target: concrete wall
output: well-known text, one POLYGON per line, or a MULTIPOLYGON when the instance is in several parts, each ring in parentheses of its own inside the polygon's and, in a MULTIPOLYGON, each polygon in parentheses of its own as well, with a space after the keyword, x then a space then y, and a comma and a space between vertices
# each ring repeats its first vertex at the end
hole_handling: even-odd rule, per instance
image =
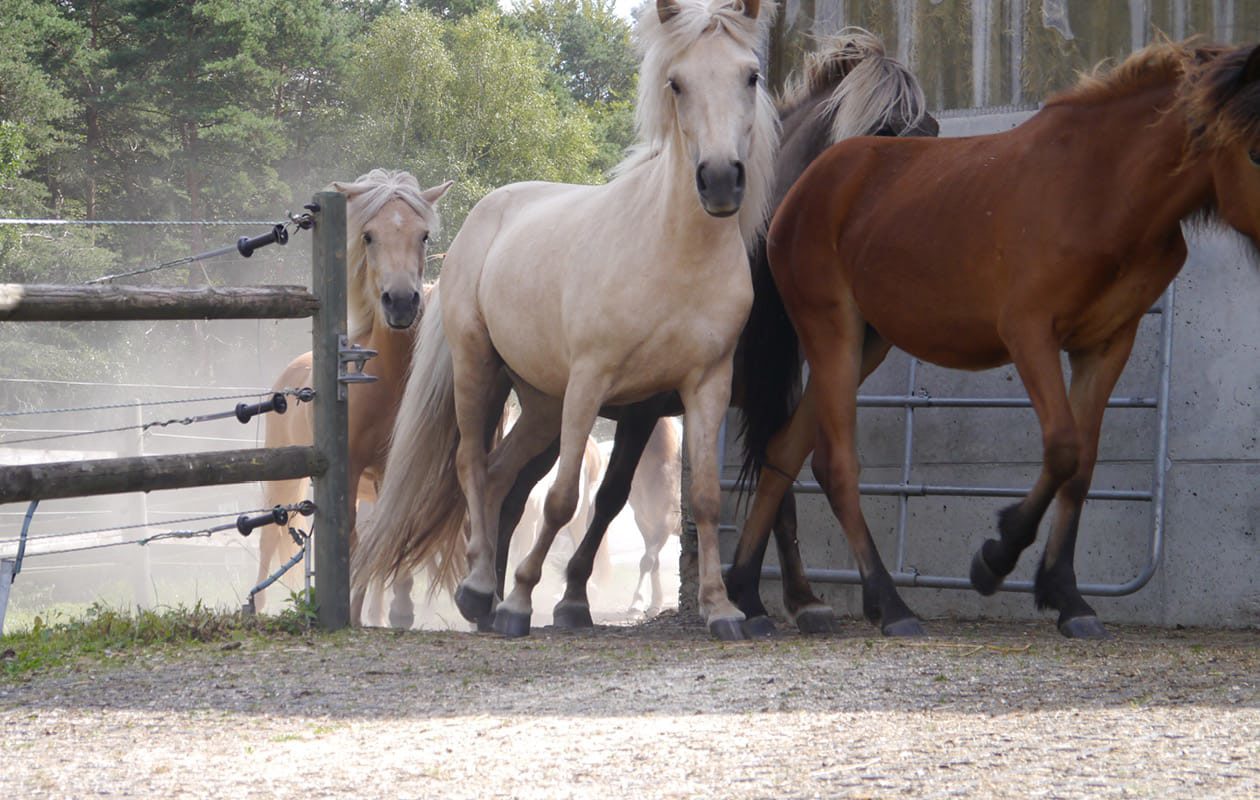
MULTIPOLYGON (((1228 234, 1193 236, 1190 259, 1176 282, 1167 474, 1166 551, 1155 577, 1139 593, 1121 598, 1090 598, 1104 620, 1172 625, 1260 626, 1260 363, 1260 269, 1245 258, 1238 239, 1228 234)), ((1040 433, 1031 409, 971 410, 927 409, 916 411, 913 482, 1024 487, 1032 483, 1040 462, 1040 433)), ((995 531, 996 512, 1010 500, 933 497, 910 499, 904 566, 926 574, 966 577, 972 552, 995 531)), ((1125 583, 1140 572, 1148 559, 1152 523, 1151 503, 1088 502, 1077 549, 1077 572, 1081 583, 1125 583)), ((1151 410, 1111 409, 1105 420, 1094 488, 1150 489, 1158 418, 1151 410)), ((969 590, 903 589, 907 602, 922 616, 1029 618, 1039 616, 1028 594, 1003 593, 986 599, 969 590)), ((897 482, 900 478, 904 412, 898 409, 863 409, 859 418, 863 482, 897 482)), ((800 497, 802 545, 807 566, 823 568, 854 567, 836 520, 820 496, 800 497)), ((978 373, 956 372, 923 365, 914 386, 935 396, 1026 397, 1013 367, 978 373)), ((1115 394, 1129 396, 1156 395, 1159 317, 1149 316, 1115 394)), ((896 569, 896 498, 868 497, 863 502, 867 518, 889 569, 896 569)), ((1013 127, 1027 112, 944 118, 942 136, 981 133, 1013 127)), ((907 388, 908 358, 895 352, 864 385, 862 394, 902 394, 907 388)), ((859 589, 851 586, 818 585, 841 613, 860 614, 859 589)), ((1013 578, 1032 579, 1041 542, 1025 556, 1013 578)), ((779 584, 767 580, 763 593, 770 608, 779 609, 779 584)), ((739 448, 732 435, 728 444, 728 478, 736 474, 739 448)), ((735 532, 722 537, 725 561, 734 553, 735 532)), ((724 522, 742 522, 728 498, 724 522)))

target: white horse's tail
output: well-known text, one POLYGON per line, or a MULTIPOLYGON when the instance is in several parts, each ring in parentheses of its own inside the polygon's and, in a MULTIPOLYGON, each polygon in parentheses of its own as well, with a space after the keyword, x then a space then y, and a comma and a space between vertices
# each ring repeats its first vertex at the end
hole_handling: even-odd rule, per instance
POLYGON ((353 555, 352 580, 355 589, 365 587, 374 579, 388 580, 424 569, 430 578, 430 596, 442 588, 451 592, 466 571, 465 503, 455 468, 455 454, 459 439, 455 415, 452 355, 441 325, 440 290, 436 288, 429 299, 416 343, 406 388, 397 414, 379 496, 369 529, 353 555))

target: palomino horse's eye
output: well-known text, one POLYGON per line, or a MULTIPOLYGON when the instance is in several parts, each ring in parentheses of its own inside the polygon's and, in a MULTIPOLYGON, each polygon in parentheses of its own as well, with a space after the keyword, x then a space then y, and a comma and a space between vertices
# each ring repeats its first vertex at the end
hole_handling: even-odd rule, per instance
POLYGON ((667 78, 667 85, 675 95, 681 94, 681 89, 677 82, 672 78, 667 78))
POLYGON ((758 83, 760 79, 760 75, 759 72, 754 71, 750 76, 748 80, 748 87, 755 87, 758 83))
POLYGON ((422 242, 428 243, 429 239, 429 235, 427 232, 423 234, 422 238, 422 242))
POLYGON ((363 234, 363 239, 364 243, 370 245, 373 240, 371 233, 365 231, 363 234))
POLYGON ((1249 159, 1254 166, 1260 167, 1260 150, 1254 150, 1249 150, 1248 155, 1249 159))

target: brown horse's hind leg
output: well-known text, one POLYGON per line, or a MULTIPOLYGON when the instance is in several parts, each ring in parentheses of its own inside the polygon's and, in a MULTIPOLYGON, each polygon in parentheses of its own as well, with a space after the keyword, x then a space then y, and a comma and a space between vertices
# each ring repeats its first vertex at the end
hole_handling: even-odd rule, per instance
POLYGON ((1136 324, 1117 334, 1107 345, 1087 352, 1071 354, 1072 380, 1069 400, 1083 438, 1080 462, 1076 474, 1061 487, 1057 495, 1054 521, 1036 576, 1035 597, 1038 608, 1053 608, 1059 612, 1058 629, 1066 636, 1074 638, 1103 638, 1107 632, 1078 590, 1073 562, 1077 532, 1083 505, 1092 480, 1102 420, 1108 399, 1128 359, 1137 330, 1136 324))
POLYGON ((999 512, 999 539, 987 539, 973 558, 970 577, 974 588, 983 595, 993 594, 1014 568, 1021 553, 1034 542, 1040 522, 1059 488, 1076 473, 1080 464, 1082 441, 1068 399, 1060 362, 1058 346, 1051 334, 1052 326, 1047 320, 1024 320, 1020 326, 1001 331, 1038 418, 1043 436, 1043 464, 1038 480, 1023 500, 999 512))

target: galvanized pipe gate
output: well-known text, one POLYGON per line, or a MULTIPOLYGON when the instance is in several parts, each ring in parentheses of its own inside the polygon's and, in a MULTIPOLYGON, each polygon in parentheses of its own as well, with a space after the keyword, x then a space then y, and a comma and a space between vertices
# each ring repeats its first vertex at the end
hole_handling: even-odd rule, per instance
MULTIPOLYGON (((918 360, 911 358, 909 364, 905 395, 859 395, 859 408, 904 408, 901 478, 900 483, 862 483, 859 490, 864 495, 897 497, 896 558, 891 574, 898 586, 950 589, 972 589, 969 577, 923 574, 905 566, 909 498, 933 496, 1023 498, 1028 488, 912 483, 915 409, 924 408, 1031 408, 1028 398, 934 397, 915 394, 918 360)), ((1117 597, 1134 593, 1147 584, 1161 563, 1164 545, 1165 503, 1171 374, 1174 287, 1171 283, 1160 302, 1147 313, 1159 315, 1157 382, 1154 397, 1112 397, 1107 408, 1153 409, 1158 417, 1150 490, 1091 490, 1087 499, 1149 503, 1151 507, 1151 528, 1146 562, 1134 577, 1122 583, 1081 583, 1078 588, 1084 595, 1117 597)), ((861 584, 860 575, 856 569, 807 568, 806 576, 813 583, 861 584)), ((817 481, 798 479, 792 488, 795 495, 823 494, 817 481)), ((1001 586, 1000 591, 1032 593, 1033 581, 1008 579, 1001 586)), ((778 580, 783 576, 779 567, 764 567, 761 577, 778 580)), ((724 492, 738 491, 738 481, 726 478, 720 483, 724 492)), ((725 465, 725 434, 718 439, 722 448, 718 462, 725 465)), ((728 524, 720 526, 724 531, 736 531, 738 526, 728 524)))
MULTIPOLYGON (((315 540, 315 572, 319 624, 326 629, 341 629, 350 623, 348 504, 352 495, 348 482, 348 410, 344 388, 346 363, 363 360, 364 353, 348 352, 346 345, 346 200, 339 192, 320 192, 311 207, 313 222, 313 287, 275 286, 179 289, 106 285, 72 286, 0 285, 0 321, 59 321, 313 318, 314 446, 240 450, 170 456, 153 456, 0 467, 0 503, 313 477, 319 536, 315 540)), ((0 571, 0 601, 7 597, 9 576, 0 571)))

